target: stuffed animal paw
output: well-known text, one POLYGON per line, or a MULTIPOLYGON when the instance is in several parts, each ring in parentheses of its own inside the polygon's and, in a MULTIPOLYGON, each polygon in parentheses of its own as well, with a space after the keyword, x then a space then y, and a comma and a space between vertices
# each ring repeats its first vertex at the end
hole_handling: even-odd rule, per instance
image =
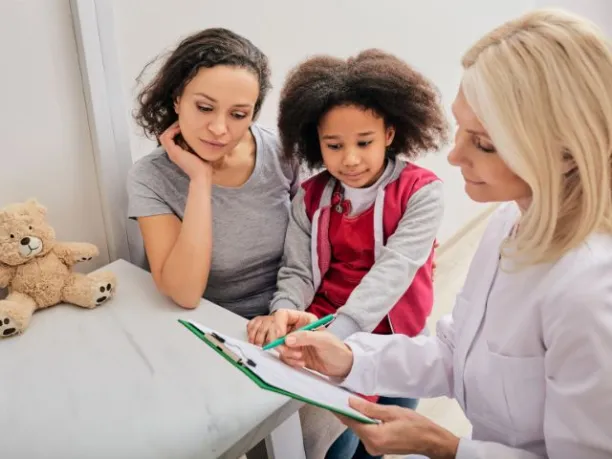
POLYGON ((99 273, 93 273, 86 275, 77 273, 73 273, 66 283, 64 290, 64 301, 65 301, 87 308, 93 308, 106 302, 113 296, 116 284, 116 278, 111 272, 101 272, 99 273))

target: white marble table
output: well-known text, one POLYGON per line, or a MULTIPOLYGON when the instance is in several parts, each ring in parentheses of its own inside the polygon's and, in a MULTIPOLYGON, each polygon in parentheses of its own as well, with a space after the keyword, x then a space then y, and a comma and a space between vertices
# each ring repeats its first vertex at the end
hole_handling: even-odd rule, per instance
POLYGON ((237 458, 267 436, 268 456, 278 458, 303 458, 296 412, 300 404, 285 397, 259 389, 254 383, 222 359, 177 321, 181 318, 196 320, 231 336, 245 338, 245 320, 205 300, 197 310, 184 311, 157 293, 149 273, 120 259, 104 268, 114 271, 118 278, 117 294, 111 301, 92 311, 62 304, 36 313, 29 328, 22 336, 0 340, 0 457, 15 459, 86 459, 109 458, 150 459, 237 458))

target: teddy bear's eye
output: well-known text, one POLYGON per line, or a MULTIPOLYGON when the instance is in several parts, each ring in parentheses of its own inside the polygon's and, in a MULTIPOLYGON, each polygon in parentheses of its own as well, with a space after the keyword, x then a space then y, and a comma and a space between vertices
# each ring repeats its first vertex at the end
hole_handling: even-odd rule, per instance
POLYGON ((13 239, 15 237, 14 234, 10 234, 10 238, 13 239))
POLYGON ((29 230, 32 230, 34 228, 31 226, 29 226, 29 230))

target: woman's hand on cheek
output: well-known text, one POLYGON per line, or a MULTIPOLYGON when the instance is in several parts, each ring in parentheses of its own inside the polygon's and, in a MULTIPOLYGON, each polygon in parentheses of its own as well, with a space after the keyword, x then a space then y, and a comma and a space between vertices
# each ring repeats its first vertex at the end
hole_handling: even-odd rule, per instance
POLYGON ((200 181, 208 183, 212 183, 212 168, 211 164, 205 161, 195 154, 185 150, 175 142, 175 138, 181 131, 178 121, 170 126, 167 130, 162 133, 159 139, 161 144, 164 148, 171 160, 188 175, 191 181, 200 181))

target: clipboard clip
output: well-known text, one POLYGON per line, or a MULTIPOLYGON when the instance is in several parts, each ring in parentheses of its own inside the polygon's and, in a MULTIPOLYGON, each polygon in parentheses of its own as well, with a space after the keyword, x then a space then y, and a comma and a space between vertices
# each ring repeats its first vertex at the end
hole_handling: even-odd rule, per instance
POLYGON ((237 364, 241 366, 247 365, 251 367, 256 367, 256 363, 252 360, 244 357, 239 349, 235 350, 231 350, 228 343, 226 343, 225 339, 220 336, 216 333, 204 332, 205 338, 211 342, 217 349, 225 354, 237 364))

